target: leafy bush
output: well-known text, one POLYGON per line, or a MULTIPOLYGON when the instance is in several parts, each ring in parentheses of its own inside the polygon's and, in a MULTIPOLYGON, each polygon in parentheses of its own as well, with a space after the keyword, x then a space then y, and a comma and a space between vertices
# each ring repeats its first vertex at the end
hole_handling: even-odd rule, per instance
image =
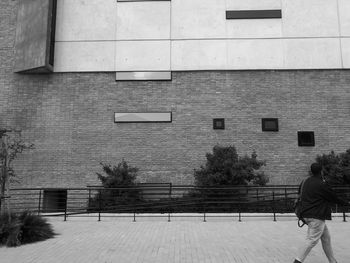
POLYGON ((32 214, 26 211, 18 215, 14 214, 4 214, 0 216, 0 245, 5 245, 10 247, 14 246, 18 246, 22 244, 26 244, 45 240, 56 236, 51 226, 46 219, 40 216, 32 214))
POLYGON ((9 214, 5 213, 0 216, 0 245, 5 245, 11 232, 11 227, 10 218, 9 214))
POLYGON ((350 184, 350 149, 343 153, 337 154, 333 151, 328 154, 317 155, 316 162, 322 165, 323 169, 323 174, 328 182, 331 184, 336 185, 350 184))
POLYGON ((101 182, 103 187, 107 189, 102 191, 89 200, 89 210, 102 210, 107 211, 111 210, 112 211, 121 205, 129 204, 139 200, 139 193, 138 189, 129 189, 136 186, 136 180, 137 176, 138 168, 129 166, 125 160, 123 160, 115 166, 108 164, 101 163, 103 171, 107 175, 104 175, 97 173, 98 178, 101 182), (110 188, 120 188, 118 189, 114 189, 108 190, 110 188))
POLYGON ((105 176, 99 173, 97 173, 98 178, 101 182, 104 188, 130 187, 135 186, 135 182, 137 175, 137 173, 139 169, 135 167, 130 167, 125 160, 123 160, 116 166, 112 166, 108 164, 101 163, 103 171, 108 175, 106 176, 105 176))
POLYGON ((189 193, 190 197, 198 198, 207 211, 218 212, 236 211, 241 210, 242 212, 242 204, 250 200, 245 188, 237 189, 230 189, 230 186, 264 185, 268 182, 267 176, 262 172, 257 171, 266 163, 257 159, 257 155, 254 151, 250 157, 246 155, 242 157, 238 155, 235 147, 231 146, 225 147, 217 145, 213 147, 213 153, 207 153, 206 155, 207 161, 205 166, 201 166, 201 170, 194 170, 195 184, 198 188, 189 193), (210 189, 206 189, 206 187, 211 187, 210 189))
POLYGON ((195 185, 200 187, 221 186, 246 185, 250 184, 257 185, 266 185, 268 179, 263 172, 257 172, 261 167, 265 165, 265 161, 259 161, 255 152, 252 153, 251 157, 247 156, 239 157, 234 146, 223 147, 218 145, 213 147, 213 153, 207 153, 206 155, 207 161, 205 166, 201 166, 201 170, 194 170, 195 185))

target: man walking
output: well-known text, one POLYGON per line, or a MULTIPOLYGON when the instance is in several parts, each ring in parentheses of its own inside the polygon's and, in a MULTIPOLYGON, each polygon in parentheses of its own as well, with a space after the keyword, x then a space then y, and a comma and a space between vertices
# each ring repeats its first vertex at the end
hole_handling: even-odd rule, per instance
POLYGON ((301 196, 301 206, 302 216, 307 224, 308 228, 306 240, 304 244, 300 248, 299 253, 294 262, 295 263, 302 263, 305 259, 311 250, 318 242, 321 239, 323 249, 328 259, 329 263, 335 263, 337 262, 334 256, 331 244, 331 237, 328 229, 325 220, 331 220, 331 203, 336 203, 340 205, 348 205, 348 202, 339 198, 334 192, 324 181, 322 177, 322 166, 314 162, 311 166, 311 170, 312 176, 308 178, 302 183, 303 185, 299 189, 301 196))

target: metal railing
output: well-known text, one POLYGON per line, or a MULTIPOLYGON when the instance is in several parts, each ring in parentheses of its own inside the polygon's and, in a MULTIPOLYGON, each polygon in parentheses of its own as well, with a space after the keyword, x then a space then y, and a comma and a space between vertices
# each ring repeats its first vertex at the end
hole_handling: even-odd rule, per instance
MULTIPOLYGON (((296 199, 298 186, 281 185, 260 187, 256 186, 209 187, 184 186, 168 184, 145 184, 134 187, 114 188, 91 187, 81 188, 23 188, 11 189, 10 204, 13 212, 18 212, 26 210, 43 215, 58 216, 63 216, 64 220, 71 216, 87 216, 96 215, 99 221, 105 216, 127 217, 131 216, 135 222, 137 217, 146 216, 158 216, 167 217, 169 222, 173 216, 201 216, 204 220, 214 214, 218 216, 236 216, 240 222, 243 215, 262 216, 272 216, 274 221, 278 220, 276 215, 294 216, 293 209, 294 200, 296 199)), ((334 188, 340 196, 349 199, 350 195, 350 186, 334 188)), ((348 216, 349 207, 343 207, 333 206, 333 212, 342 214, 344 222, 348 216)))

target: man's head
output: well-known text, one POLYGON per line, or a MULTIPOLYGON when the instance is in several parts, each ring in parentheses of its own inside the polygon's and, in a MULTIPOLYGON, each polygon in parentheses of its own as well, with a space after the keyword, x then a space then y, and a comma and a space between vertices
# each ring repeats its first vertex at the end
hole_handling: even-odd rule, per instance
POLYGON ((311 166, 311 171, 312 175, 321 175, 322 167, 321 165, 317 163, 313 163, 311 166))

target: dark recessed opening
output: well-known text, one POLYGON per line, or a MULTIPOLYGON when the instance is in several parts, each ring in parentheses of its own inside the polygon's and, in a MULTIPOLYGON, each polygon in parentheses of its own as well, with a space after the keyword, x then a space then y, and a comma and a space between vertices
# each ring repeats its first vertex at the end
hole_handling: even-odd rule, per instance
POLYGON ((67 202, 67 190, 58 190, 54 189, 56 190, 44 190, 43 201, 43 212, 47 213, 54 212, 61 212, 65 211, 66 206, 67 202))
POLYGON ((314 132, 312 131, 299 131, 298 134, 298 146, 315 146, 314 132))
POLYGON ((52 4, 51 17, 51 30, 50 37, 49 56, 49 65, 53 66, 54 64, 54 58, 55 40, 56 21, 57 5, 57 0, 53 0, 52 4))
POLYGON ((282 11, 280 10, 227 10, 226 13, 226 19, 267 19, 282 18, 282 11))
POLYGON ((276 118, 263 118, 262 121, 262 131, 277 131, 279 130, 278 123, 278 119, 276 118))
POLYGON ((213 129, 225 129, 225 119, 223 118, 215 118, 217 119, 213 119, 213 129))

